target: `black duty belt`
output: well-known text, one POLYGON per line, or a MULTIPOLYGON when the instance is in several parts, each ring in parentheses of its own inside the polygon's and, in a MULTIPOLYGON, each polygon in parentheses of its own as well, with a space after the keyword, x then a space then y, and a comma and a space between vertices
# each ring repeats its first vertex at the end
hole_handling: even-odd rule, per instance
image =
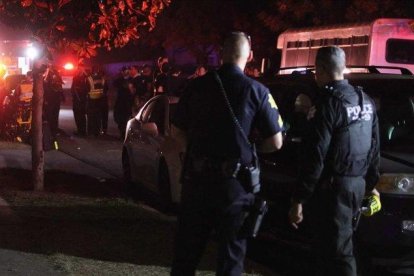
POLYGON ((235 159, 224 160, 220 159, 215 159, 204 157, 197 157, 189 159, 191 160, 189 165, 191 169, 189 170, 195 173, 208 173, 219 174, 226 177, 236 177, 239 170, 241 166, 239 160, 235 159))

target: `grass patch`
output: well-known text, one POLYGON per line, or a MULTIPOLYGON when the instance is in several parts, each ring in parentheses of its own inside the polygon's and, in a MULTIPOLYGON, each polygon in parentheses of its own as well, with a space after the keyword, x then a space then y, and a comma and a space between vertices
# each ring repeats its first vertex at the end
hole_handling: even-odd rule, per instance
MULTIPOLYGON (((112 180, 105 180, 59 172, 46 172, 44 192, 39 193, 31 192, 30 171, 10 169, 0 171, 0 196, 9 204, 0 208, 0 218, 5 222, 0 229, 0 248, 40 254, 46 258, 57 272, 73 275, 169 275, 173 249, 173 243, 176 226, 175 220, 150 209, 144 207, 140 203, 123 199, 120 190, 122 183, 112 180), (7 223, 6 209, 11 209, 19 219, 19 223, 13 222, 7 223)), ((199 275, 215 275, 216 244, 212 242, 208 247, 201 262, 199 275)), ((273 275, 264 268, 247 261, 246 266, 247 275, 273 275)))

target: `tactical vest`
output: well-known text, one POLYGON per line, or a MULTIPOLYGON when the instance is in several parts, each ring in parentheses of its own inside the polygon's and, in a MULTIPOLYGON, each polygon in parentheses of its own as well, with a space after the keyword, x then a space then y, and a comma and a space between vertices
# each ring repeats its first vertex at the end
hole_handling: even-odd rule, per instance
POLYGON ((103 93, 104 84, 105 82, 103 78, 99 76, 89 76, 88 78, 90 85, 90 90, 88 93, 89 98, 92 99, 99 99, 103 97, 104 96, 103 93))
POLYGON ((340 128, 334 129, 330 146, 327 154, 328 167, 334 175, 345 176, 364 176, 366 173, 371 160, 371 153, 373 144, 372 129, 374 111, 374 107, 360 87, 353 88, 358 95, 359 103, 354 103, 350 102, 346 95, 336 90, 333 91, 333 96, 340 100, 346 122, 344 126, 340 128))

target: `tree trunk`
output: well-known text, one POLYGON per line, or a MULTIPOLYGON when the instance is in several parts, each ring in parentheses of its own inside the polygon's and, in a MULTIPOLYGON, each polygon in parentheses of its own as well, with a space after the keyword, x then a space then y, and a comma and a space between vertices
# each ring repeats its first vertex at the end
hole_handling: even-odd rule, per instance
POLYGON ((43 122, 42 118, 43 110, 43 96, 44 92, 43 87, 43 76, 41 70, 35 68, 33 71, 34 84, 33 87, 33 98, 32 105, 33 109, 32 114, 32 183, 35 191, 43 191, 44 187, 44 162, 43 139, 43 122))

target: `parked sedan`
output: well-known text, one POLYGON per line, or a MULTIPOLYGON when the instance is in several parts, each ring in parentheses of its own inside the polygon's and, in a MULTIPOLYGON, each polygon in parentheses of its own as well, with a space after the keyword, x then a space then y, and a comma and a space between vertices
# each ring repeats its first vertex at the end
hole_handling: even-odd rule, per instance
POLYGON ((178 102, 178 98, 161 95, 151 99, 142 107, 137 116, 129 121, 127 125, 122 157, 122 164, 127 185, 139 185, 156 194, 160 197, 164 206, 179 202, 181 186, 179 181, 181 166, 180 158, 181 154, 177 149, 176 145, 171 137, 170 120, 178 102))

